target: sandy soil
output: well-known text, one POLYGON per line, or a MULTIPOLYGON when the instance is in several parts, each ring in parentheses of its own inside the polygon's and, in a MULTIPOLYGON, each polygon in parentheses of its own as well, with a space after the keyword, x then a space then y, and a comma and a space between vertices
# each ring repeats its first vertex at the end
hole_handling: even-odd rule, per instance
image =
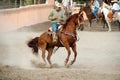
MULTIPOLYGON (((0 80, 120 80, 120 44, 119 46, 120 40, 120 32, 92 32, 86 31, 82 32, 78 32, 79 34, 80 39, 77 43, 77 49, 78 53, 77 60, 70 68, 66 68, 64 65, 64 61, 67 55, 65 48, 61 48, 52 56, 51 60, 54 65, 54 67, 49 69, 49 65, 44 65, 44 64, 41 58, 41 52, 39 49, 39 56, 34 56, 32 53, 31 49, 27 47, 26 43, 31 39, 37 36, 38 36, 48 28, 48 27, 41 28, 41 25, 37 25, 37 26, 26 27, 12 32, 2 33, 0 35, 0 80)), ((70 61, 73 57, 73 54, 71 54, 70 61)), ((45 25, 43 24, 42 24, 43 27, 45 25)), ((48 25, 50 25, 49 22, 48 25)))

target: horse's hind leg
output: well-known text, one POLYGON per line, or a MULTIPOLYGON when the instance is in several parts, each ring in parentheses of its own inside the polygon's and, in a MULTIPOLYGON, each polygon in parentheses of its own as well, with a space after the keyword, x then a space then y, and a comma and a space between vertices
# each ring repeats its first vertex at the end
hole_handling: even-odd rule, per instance
POLYGON ((69 65, 71 65, 76 61, 77 53, 76 49, 76 45, 75 43, 72 47, 73 53, 74 51, 74 58, 70 63, 69 65))
POLYGON ((49 64, 50 64, 50 67, 52 67, 52 64, 50 58, 51 60, 51 56, 53 52, 53 49, 55 48, 49 48, 47 49, 48 53, 47 59, 49 64))
POLYGON ((45 63, 46 63, 45 56, 46 47, 46 43, 41 41, 39 44, 40 49, 41 47, 42 53, 42 58, 45 63))

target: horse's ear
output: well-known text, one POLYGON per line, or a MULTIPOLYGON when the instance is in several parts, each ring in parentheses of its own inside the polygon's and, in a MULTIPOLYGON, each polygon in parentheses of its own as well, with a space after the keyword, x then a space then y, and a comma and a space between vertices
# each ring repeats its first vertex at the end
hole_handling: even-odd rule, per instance
POLYGON ((79 15, 83 10, 83 7, 80 7, 79 15))
POLYGON ((86 7, 86 3, 84 3, 83 2, 82 7, 86 7))
POLYGON ((83 11, 80 11, 79 14, 79 16, 83 16, 83 11))

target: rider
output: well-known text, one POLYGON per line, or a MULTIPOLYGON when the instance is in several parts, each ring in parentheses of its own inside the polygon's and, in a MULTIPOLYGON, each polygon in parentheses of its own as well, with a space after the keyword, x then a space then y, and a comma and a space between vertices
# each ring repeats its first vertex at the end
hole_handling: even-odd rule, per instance
POLYGON ((109 12, 108 17, 110 18, 110 22, 111 22, 113 17, 116 17, 117 13, 120 12, 120 0, 117 2, 118 1, 113 1, 111 2, 115 2, 112 7, 112 12, 109 12))
POLYGON ((53 38, 53 42, 56 42, 57 40, 56 31, 57 33, 58 27, 61 25, 59 24, 64 24, 65 22, 66 16, 65 16, 63 11, 61 9, 61 4, 59 3, 58 2, 55 6, 55 7, 50 13, 48 17, 49 20, 51 21, 52 25, 53 38))
POLYGON ((94 7, 93 14, 96 18, 98 21, 98 17, 97 12, 99 9, 101 0, 93 0, 93 5, 94 7))
POLYGON ((63 4, 63 6, 64 16, 65 14, 68 19, 72 13, 72 8, 70 4, 70 1, 67 6, 63 4))

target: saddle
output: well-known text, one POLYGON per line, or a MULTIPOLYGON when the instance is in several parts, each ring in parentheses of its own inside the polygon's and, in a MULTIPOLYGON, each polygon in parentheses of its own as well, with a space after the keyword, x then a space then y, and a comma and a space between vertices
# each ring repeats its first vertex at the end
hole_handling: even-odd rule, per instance
POLYGON ((72 36, 76 42, 77 41, 79 40, 79 36, 76 34, 65 32, 61 31, 63 30, 63 25, 60 25, 58 28, 57 32, 55 33, 56 32, 52 32, 52 27, 48 28, 48 29, 47 33, 52 36, 53 40, 53 42, 57 42, 59 38, 60 33, 64 33, 66 35, 72 36))
POLYGON ((48 28, 48 29, 47 33, 52 36, 53 40, 53 42, 57 42, 58 38, 58 35, 57 34, 58 31, 62 31, 62 26, 61 24, 58 28, 58 29, 56 33, 55 31, 54 33, 52 30, 52 27, 48 28))

